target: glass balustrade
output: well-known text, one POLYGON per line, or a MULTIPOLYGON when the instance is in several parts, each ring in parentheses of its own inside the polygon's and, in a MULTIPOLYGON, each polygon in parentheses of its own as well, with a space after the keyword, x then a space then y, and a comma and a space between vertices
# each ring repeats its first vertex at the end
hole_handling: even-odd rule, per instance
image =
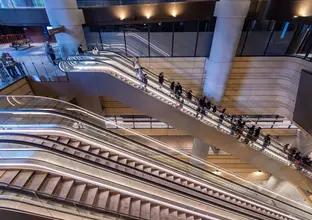
MULTIPOLYGON (((105 56, 76 56, 68 57, 68 61, 61 61, 59 65, 60 69, 65 72, 104 72, 133 86, 138 88, 141 85, 136 72, 133 68, 131 60, 121 55, 111 52, 104 52, 105 56)), ((168 81, 164 82, 164 86, 160 91, 159 87, 157 75, 148 70, 144 69, 144 73, 147 73, 149 77, 149 81, 147 89, 148 94, 165 103, 174 106, 186 114, 199 120, 206 125, 214 127, 229 135, 237 134, 232 131, 232 125, 229 118, 225 115, 225 119, 220 123, 219 118, 220 112, 215 113, 210 110, 205 112, 205 115, 203 115, 198 118, 197 108, 198 102, 196 98, 190 100, 186 99, 185 90, 182 95, 183 102, 177 99, 176 97, 170 89, 170 85, 168 81)), ((260 136, 256 141, 247 136, 249 130, 243 130, 240 135, 241 135, 240 140, 243 142, 249 139, 249 146, 278 161, 288 166, 292 166, 293 168, 298 169, 310 177, 312 175, 310 167, 303 164, 298 166, 290 161, 287 154, 283 150, 283 146, 275 140, 271 140, 271 144, 264 148, 263 147, 264 136, 260 136)))
POLYGON ((265 189, 261 186, 249 182, 238 176, 219 167, 202 160, 194 157, 182 151, 169 146, 150 137, 141 134, 133 130, 125 128, 103 117, 71 104, 49 98, 22 96, 5 96, 0 98, 1 114, 1 124, 0 128, 11 131, 15 129, 31 128, 38 129, 57 129, 61 128, 65 129, 69 132, 78 132, 80 136, 84 136, 95 139, 100 142, 111 143, 111 147, 137 155, 147 161, 160 164, 174 172, 181 172, 190 177, 222 189, 233 194, 242 196, 242 198, 253 199, 259 201, 267 206, 283 209, 287 208, 292 216, 299 212, 312 212, 311 208, 280 195, 276 193, 265 189), (126 138, 105 129, 106 125, 112 125, 124 130, 129 136, 126 138), (215 170, 219 170, 222 175, 214 174, 215 170), (135 143, 130 137, 135 137, 135 143), (145 143, 146 145, 140 144, 145 143))

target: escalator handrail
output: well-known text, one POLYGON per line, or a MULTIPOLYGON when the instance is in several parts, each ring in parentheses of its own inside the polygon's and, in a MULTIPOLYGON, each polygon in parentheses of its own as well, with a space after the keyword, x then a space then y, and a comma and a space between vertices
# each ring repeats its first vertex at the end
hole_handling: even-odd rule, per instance
MULTIPOLYGON (((133 63, 133 61, 129 58, 119 53, 112 51, 106 50, 107 52, 116 54, 116 55, 121 57, 125 59, 130 63, 133 63)), ((190 102, 196 106, 198 106, 199 100, 195 95, 193 95, 193 99, 196 101, 190 100, 188 98, 188 102, 190 102)), ((279 150, 283 152, 282 150, 283 148, 282 144, 281 144, 276 140, 272 138, 271 137, 271 141, 276 143, 279 146, 279 150)), ((146 71, 150 73, 150 75, 153 75, 156 79, 158 78, 157 74, 153 73, 153 72, 146 68, 145 69, 144 67, 143 72, 146 71)), ((168 85, 164 85, 163 87, 168 87, 166 88, 170 91, 171 90, 169 86, 171 82, 165 79, 165 83, 166 81, 168 85)), ((215 115, 217 114, 213 113, 209 108, 209 110, 205 110, 205 111, 215 115)), ((89 57, 91 56, 85 55, 79 55, 79 57, 89 57)), ((228 123, 232 123, 230 121, 225 118, 224 121, 225 119, 228 123)), ((255 123, 254 121, 250 120, 249 123, 255 123)), ((261 132, 260 136, 263 138, 264 136, 261 132)), ((187 94, 187 92, 183 89, 184 94, 187 94)), ((127 66, 130 66, 128 67, 133 69, 134 68, 130 65, 127 66)), ((246 128, 243 128, 244 131, 247 132, 246 128)), ((74 56, 69 56, 67 59, 71 57, 76 57, 74 56)), ((95 59, 94 61, 100 61, 95 59)), ((152 80, 157 83, 154 79, 152 80)), ((211 104, 212 107, 215 105, 211 104)), ((94 56, 92 57, 96 57, 98 56, 94 56)), ((217 107, 217 111, 219 111, 217 107)), ((227 116, 229 115, 224 115, 227 116)))
MULTIPOLYGON (((70 154, 64 151, 62 151, 48 147, 48 148, 39 144, 16 140, 4 139, 0 139, 0 143, 22 145, 28 147, 32 147, 39 148, 45 150, 52 151, 52 154, 65 156, 69 156, 70 158, 74 158, 74 159, 86 162, 88 164, 93 164, 96 166, 100 166, 100 167, 111 171, 114 172, 122 174, 123 172, 120 171, 115 169, 108 166, 104 166, 104 165, 95 161, 89 160, 85 158, 80 157, 73 154, 70 154)), ((144 178, 140 176, 132 176, 132 178, 135 178, 140 180, 141 181, 153 184, 160 188, 165 189, 163 184, 158 183, 144 178)), ((45 138, 42 138, 35 135, 31 135, 15 133, 15 135, 35 138, 45 140, 45 138)), ((83 150, 66 145, 66 148, 70 148, 75 150, 76 151, 81 151, 84 153, 91 154, 94 156, 98 156, 98 155, 83 151, 83 150)), ((307 212, 304 210, 294 206, 287 204, 287 205, 299 210, 307 214, 312 215, 312 213, 307 212)), ((202 192, 198 191, 197 190, 188 188, 186 189, 191 190, 197 193, 203 194, 203 196, 208 196, 202 192)), ((194 195, 188 194, 191 198, 198 199, 202 199, 202 198, 194 195)), ((174 188, 169 189, 175 193, 180 193, 182 192, 174 188)), ((105 159, 115 163, 117 163, 117 162, 108 158, 105 158, 105 159)), ((183 187, 184 186, 173 182, 169 183, 175 184, 181 187, 183 187)), ((4 133, 4 135, 14 135, 14 133, 4 133)), ((267 206, 267 204, 263 204, 261 200, 259 205, 266 206, 267 206)), ((287 209, 288 213, 287 214, 292 216, 297 215, 292 213, 291 215, 287 209)), ((128 166, 130 168, 134 168, 130 166, 125 164, 121 164, 124 166, 128 166)), ((56 141, 50 140, 48 141, 55 142, 56 144, 60 144, 56 141)), ((229 209, 233 211, 234 210, 226 206, 226 209, 229 209)), ((269 207, 273 209, 277 207, 269 207)), ((168 180, 160 178, 163 180, 169 181, 168 180)), ((241 198, 246 200, 248 199, 246 198, 241 198)), ((282 212, 284 211, 277 210, 277 211, 282 212)), ((250 215, 246 213, 242 214, 248 215, 250 215)), ((252 202, 256 203, 258 202, 254 201, 252 202)), ((285 204, 287 203, 282 203, 285 204)), ((219 204, 214 204, 217 205, 219 204)))
MULTIPOLYGON (((243 185, 210 172, 200 167, 195 166, 181 159, 175 157, 166 153, 142 144, 138 142, 132 140, 119 134, 117 134, 111 131, 107 130, 104 131, 107 132, 117 136, 128 140, 143 147, 147 148, 158 153, 166 156, 192 167, 192 169, 197 169, 202 171, 207 172, 218 178, 228 181, 245 189, 252 191, 270 199, 279 201, 280 202, 284 204, 289 205, 289 204, 276 198, 270 196, 262 193, 251 188, 249 188, 243 185)), ((88 125, 88 126, 95 127, 98 129, 104 129, 96 125, 93 125, 88 122, 83 120, 80 118, 76 118, 75 116, 67 115, 66 114, 55 111, 45 110, 31 110, 32 111, 50 113, 52 113, 56 115, 63 115, 67 117, 73 118, 74 121, 79 121, 88 125)), ((294 202, 294 201, 291 200, 286 197, 280 195, 255 184, 248 182, 255 186, 278 196, 294 202)), ((21 112, 22 111, 26 112, 28 111, 29 112, 30 110, 9 110, 12 112, 17 111, 21 112)), ((296 202, 294 203, 298 203, 301 207, 301 204, 296 202)))
MULTIPOLYGON (((101 63, 108 66, 112 67, 124 73, 128 76, 137 81, 139 80, 135 77, 129 74, 125 73, 125 71, 124 71, 112 64, 108 63, 104 62, 106 61, 96 60, 64 60, 66 61, 62 61, 58 64, 61 65, 62 63, 81 62, 96 62, 101 63)), ((287 154, 279 148, 272 145, 272 144, 267 147, 272 147, 272 148, 277 150, 278 151, 280 156, 285 155, 287 154)), ((164 93, 161 93, 164 95, 169 99, 173 101, 174 102, 176 102, 176 100, 164 93)), ((217 124, 218 122, 218 121, 206 115, 209 119, 215 121, 217 124)), ((219 118, 219 117, 217 114, 210 112, 209 113, 219 118)), ((243 135, 245 138, 251 140, 249 141, 254 141, 248 137, 244 135, 243 135)), ((189 106, 187 107, 191 108, 193 111, 197 111, 195 109, 189 106)), ((230 124, 232 123, 224 119, 224 121, 225 121, 230 124)), ((285 159, 289 161, 287 157, 283 156, 285 159)), ((247 136, 247 131, 245 130, 243 130, 246 134, 247 136)), ((67 72, 63 69, 60 70, 65 72, 67 72)), ((155 80, 152 79, 153 82, 156 83, 155 80)), ((226 127, 229 129, 232 129, 228 127, 226 127)), ((256 140, 260 140, 260 137, 259 139, 256 140)), ((225 126, 224 123, 223 125, 225 126)))

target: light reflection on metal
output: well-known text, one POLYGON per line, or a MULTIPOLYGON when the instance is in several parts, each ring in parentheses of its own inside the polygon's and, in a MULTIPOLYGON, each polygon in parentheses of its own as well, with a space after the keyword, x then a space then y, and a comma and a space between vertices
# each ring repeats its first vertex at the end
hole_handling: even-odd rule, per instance
MULTIPOLYGON (((156 140, 145 135, 143 135, 137 132, 130 129, 127 129, 119 125, 116 125, 114 122, 110 121, 103 117, 95 114, 89 111, 76 106, 64 101, 46 97, 26 96, 18 96, 18 95, 14 97, 31 98, 35 98, 53 100, 53 101, 58 102, 64 103, 73 107, 74 108, 67 108, 66 110, 72 111, 76 111, 81 112, 93 118, 97 119, 106 123, 111 123, 118 127, 122 128, 130 133, 134 134, 150 141, 158 144, 166 148, 170 149, 179 153, 185 156, 208 166, 212 166, 213 165, 209 163, 200 159, 189 155, 176 149, 164 144, 163 143, 156 140)), ((222 169, 221 167, 215 166, 214 165, 215 169, 222 170, 223 173, 225 173, 230 176, 240 180, 253 186, 264 191, 271 193, 287 200, 289 200, 288 198, 274 192, 266 189, 261 186, 258 185, 244 179, 232 173, 222 169)), ((48 113, 44 113, 47 114, 56 115, 61 117, 68 118, 68 117, 57 115, 59 114, 48 113)), ((291 200, 292 202, 293 202, 301 206, 303 206, 299 203, 291 200)), ((6 96, 7 99, 13 96, 6 96)), ((15 112, 15 114, 19 114, 20 113, 15 112)), ((265 152, 268 150, 266 149, 263 151, 265 152)), ((43 111, 42 113, 38 113, 40 114, 44 114, 43 111)), ((303 205, 308 208, 310 208, 310 207, 303 205)), ((6 111, 10 113, 10 110, 6 111)), ((37 114, 37 111, 33 113, 37 114)), ((256 146, 261 148, 260 144, 259 146, 256 146)), ((273 152, 269 152, 274 154, 276 154, 273 152)), ((25 114, 26 113, 22 113, 20 114, 25 114)), ((281 158, 284 159, 285 161, 285 158, 281 158)))

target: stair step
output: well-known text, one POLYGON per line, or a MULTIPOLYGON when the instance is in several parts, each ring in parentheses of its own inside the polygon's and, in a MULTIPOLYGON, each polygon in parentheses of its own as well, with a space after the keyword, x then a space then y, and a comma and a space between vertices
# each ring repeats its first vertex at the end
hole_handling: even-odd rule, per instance
POLYGON ((37 191, 41 186, 44 182, 44 181, 48 174, 43 172, 35 172, 35 173, 30 180, 26 185, 26 189, 27 188, 31 190, 37 191))
POLYGON ((128 160, 127 165, 131 167, 135 167, 135 162, 133 161, 129 161, 128 160))
POLYGON ((151 211, 151 203, 147 202, 142 202, 141 207, 140 213, 140 217, 144 219, 150 219, 151 211))
POLYGON ((93 154, 94 154, 98 155, 100 152, 100 148, 94 148, 89 151, 93 154))
POLYGON ((56 190, 57 186, 59 183, 61 179, 61 177, 59 176, 51 176, 47 178, 40 191, 47 194, 54 194, 52 193, 56 190))
POLYGON ((188 215, 186 219, 189 220, 195 220, 194 216, 190 215, 189 216, 188 215))
POLYGON ((179 212, 178 215, 178 220, 186 220, 187 217, 185 213, 181 212, 179 212))
POLYGON ((59 136, 48 136, 48 139, 56 141, 59 139, 59 136))
POLYGON ((122 196, 120 200, 119 212, 125 214, 129 214, 130 210, 131 197, 129 196, 122 196))
POLYGON ((81 199, 85 190, 86 186, 86 184, 84 183, 78 183, 80 184, 75 183, 73 187, 72 187, 68 196, 68 199, 78 202, 80 202, 81 199))
POLYGON ((137 164, 135 167, 139 170, 143 170, 144 169, 144 165, 142 164, 137 164))
POLYGON ((169 213, 169 219, 172 220, 177 220, 178 218, 178 212, 175 210, 170 210, 169 213))
POLYGON ((74 180, 68 179, 70 180, 64 180, 60 183, 56 192, 55 195, 61 198, 67 198, 68 195, 74 183, 74 180))
POLYGON ((160 206, 158 205, 153 205, 151 206, 151 210, 150 219, 153 220, 160 220, 160 206))
POLYGON ((151 167, 148 167, 144 168, 144 171, 148 173, 151 173, 152 172, 152 168, 151 167))
POLYGON ((86 151, 90 151, 88 150, 92 147, 89 145, 83 145, 79 147, 80 149, 86 151))
POLYGON ((110 159, 114 161, 118 161, 118 157, 120 156, 116 155, 110 155, 109 158, 110 159))
POLYGON ((35 171, 22 170, 24 171, 20 171, 20 172, 17 177, 16 177, 12 183, 12 185, 20 187, 23 187, 30 178, 31 176, 34 172, 35 171))
POLYGON ((52 147, 60 151, 64 151, 65 148, 66 147, 58 144, 56 144, 52 147))
POLYGON ((18 174, 20 170, 7 170, 7 172, 6 170, 4 174, 2 174, 2 176, 0 178, 0 182, 8 184, 10 184, 17 175, 18 174))
POLYGON ((68 144, 68 145, 73 147, 78 148, 81 143, 82 142, 77 141, 73 141, 71 140, 68 144))
POLYGON ((108 158, 109 154, 109 152, 104 152, 100 154, 102 155, 100 156, 107 158, 108 158))
POLYGON ((98 193, 96 198, 94 204, 96 207, 104 208, 105 210, 107 203, 110 192, 108 190, 104 190, 98 193))
POLYGON ((132 199, 130 207, 130 215, 133 216, 140 217, 140 216, 141 200, 139 199, 132 199))
POLYGON ((43 141, 41 145, 52 148, 54 145, 54 143, 48 142, 45 141, 44 143, 43 141))
POLYGON ((111 193, 111 195, 109 197, 108 202, 108 206, 107 204, 108 209, 116 212, 118 211, 119 204, 121 195, 119 194, 121 193, 111 193))
POLYGON ((69 138, 61 137, 58 139, 58 142, 65 144, 68 144, 70 140, 69 138))
POLYGON ((91 187, 87 189, 86 189, 82 199, 81 201, 84 203, 92 206, 94 202, 96 197, 99 190, 99 188, 97 187, 91 187))
POLYGON ((124 164, 128 163, 127 162, 127 159, 126 158, 122 158, 121 160, 120 158, 118 162, 124 164))
POLYGON ((160 210, 160 219, 169 219, 169 208, 163 207, 161 207, 160 210))

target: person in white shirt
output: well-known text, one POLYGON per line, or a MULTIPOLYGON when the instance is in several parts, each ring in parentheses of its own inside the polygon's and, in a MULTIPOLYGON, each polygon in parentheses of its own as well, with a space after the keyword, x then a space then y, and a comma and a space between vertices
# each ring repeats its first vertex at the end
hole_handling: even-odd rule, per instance
POLYGON ((141 68, 142 68, 138 57, 137 56, 133 63, 134 68, 138 73, 141 68))
POLYGON ((94 46, 92 51, 93 55, 96 55, 94 56, 98 55, 99 51, 97 47, 94 46))
POLYGON ((143 73, 142 68, 139 68, 137 74, 138 78, 140 82, 140 89, 143 89, 143 73))

